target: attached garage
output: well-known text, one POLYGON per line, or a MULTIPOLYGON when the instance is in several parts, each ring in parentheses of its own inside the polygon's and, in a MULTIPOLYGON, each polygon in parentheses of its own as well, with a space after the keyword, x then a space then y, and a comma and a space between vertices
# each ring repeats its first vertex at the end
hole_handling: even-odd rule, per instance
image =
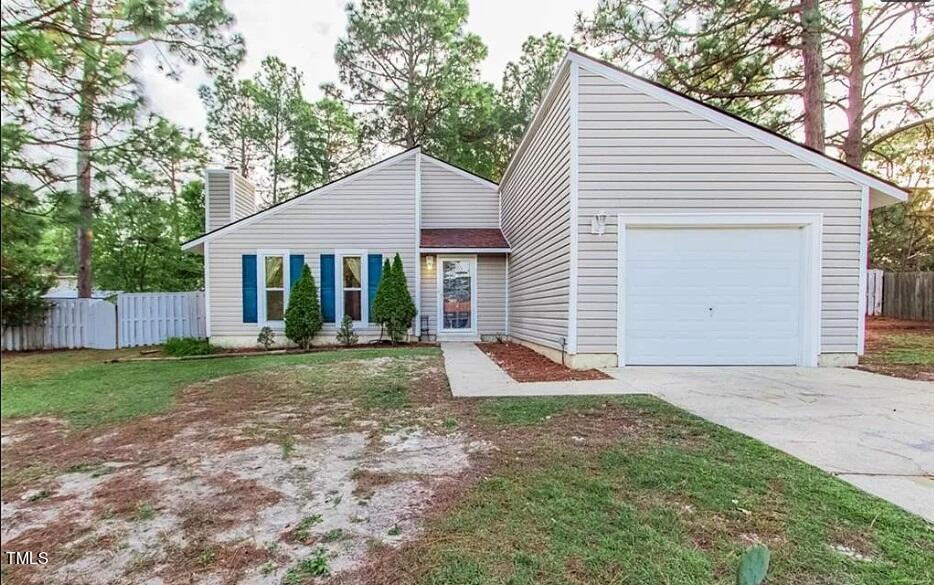
POLYGON ((779 214, 747 215, 674 215, 620 216, 621 233, 619 255, 621 280, 619 293, 621 362, 627 365, 817 365, 815 306, 819 305, 818 270, 812 254, 815 232, 820 226, 819 216, 787 216, 779 214))

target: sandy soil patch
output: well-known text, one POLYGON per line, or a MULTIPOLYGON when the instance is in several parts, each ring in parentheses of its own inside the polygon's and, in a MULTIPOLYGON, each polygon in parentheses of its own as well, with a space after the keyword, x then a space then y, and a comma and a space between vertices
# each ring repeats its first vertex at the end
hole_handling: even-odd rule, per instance
POLYGON ((455 486, 461 486, 491 447, 465 433, 433 426, 427 394, 444 390, 443 371, 429 359, 408 360, 408 396, 417 403, 404 410, 374 411, 362 407, 372 386, 394 381, 400 362, 389 358, 329 365, 326 377, 304 367, 221 378, 188 388, 172 412, 105 428, 78 431, 54 419, 31 419, 3 423, 2 551, 46 551, 51 562, 41 567, 4 566, 4 583, 94 584, 125 583, 279 583, 286 577, 298 579, 333 577, 357 570, 375 550, 393 549, 419 533, 422 516, 455 486), (332 382, 357 375, 366 388, 355 395, 330 392, 332 382))

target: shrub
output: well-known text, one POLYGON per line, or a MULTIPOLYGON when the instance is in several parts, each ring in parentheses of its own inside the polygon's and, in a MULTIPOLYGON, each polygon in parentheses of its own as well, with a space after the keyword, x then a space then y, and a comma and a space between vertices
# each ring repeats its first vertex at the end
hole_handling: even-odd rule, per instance
POLYGON ((337 335, 337 342, 345 346, 350 346, 356 344, 358 340, 358 336, 354 331, 351 317, 348 315, 344 315, 339 329, 337 335))
POLYGON ((392 270, 392 266, 390 261, 387 257, 384 261, 380 281, 378 285, 369 318, 370 322, 384 324, 386 320, 386 303, 387 295, 385 290, 388 282, 388 278, 392 270))
POLYGON ((289 304, 284 316, 286 337, 303 349, 308 349, 311 345, 314 337, 320 330, 322 326, 322 318, 317 289, 314 279, 307 265, 304 265, 301 275, 292 288, 289 298, 289 304))
POLYGON ((170 356, 179 357, 211 354, 212 348, 208 340, 189 337, 173 337, 166 340, 163 346, 163 351, 170 356))
POLYGON ((268 351, 275 342, 275 334, 273 330, 268 326, 264 326, 260 331, 257 339, 257 343, 263 346, 264 349, 268 351))
POLYGON ((374 300, 374 320, 380 323, 388 332, 392 342, 396 343, 404 340, 416 314, 416 308, 408 289, 406 277, 400 256, 397 252, 390 266, 384 268, 384 272, 374 300))

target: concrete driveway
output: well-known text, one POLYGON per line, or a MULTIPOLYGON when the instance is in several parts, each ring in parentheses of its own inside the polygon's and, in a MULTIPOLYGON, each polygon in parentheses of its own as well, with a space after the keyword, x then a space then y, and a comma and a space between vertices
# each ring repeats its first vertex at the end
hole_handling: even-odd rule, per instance
POLYGON ((866 491, 881 497, 934 522, 934 383, 907 380, 840 368, 738 367, 677 368, 667 367, 632 367, 606 370, 629 388, 639 388, 707 419, 758 439, 835 475, 866 491))

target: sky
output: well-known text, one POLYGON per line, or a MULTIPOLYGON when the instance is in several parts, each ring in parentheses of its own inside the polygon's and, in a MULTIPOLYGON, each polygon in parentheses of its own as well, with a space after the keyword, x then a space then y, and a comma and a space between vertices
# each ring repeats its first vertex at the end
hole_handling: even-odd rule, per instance
MULTIPOLYGON (((346 0, 229 0, 225 3, 236 19, 234 29, 245 37, 247 54, 239 72, 243 78, 253 76, 264 56, 275 55, 304 74, 306 99, 314 99, 320 95, 317 87, 323 82, 338 82, 338 74, 333 58, 335 43, 345 33, 346 21, 344 10, 346 0)), ((598 0, 470 0, 470 15, 467 25, 468 31, 478 34, 488 48, 488 56, 481 66, 481 79, 499 85, 505 65, 520 56, 522 43, 528 36, 554 32, 570 38, 577 11, 592 14, 598 0)), ((203 132, 205 123, 205 111, 197 93, 198 87, 210 81, 207 76, 196 68, 184 68, 180 82, 171 80, 155 69, 154 61, 144 61, 141 79, 150 109, 181 125, 203 132)))

